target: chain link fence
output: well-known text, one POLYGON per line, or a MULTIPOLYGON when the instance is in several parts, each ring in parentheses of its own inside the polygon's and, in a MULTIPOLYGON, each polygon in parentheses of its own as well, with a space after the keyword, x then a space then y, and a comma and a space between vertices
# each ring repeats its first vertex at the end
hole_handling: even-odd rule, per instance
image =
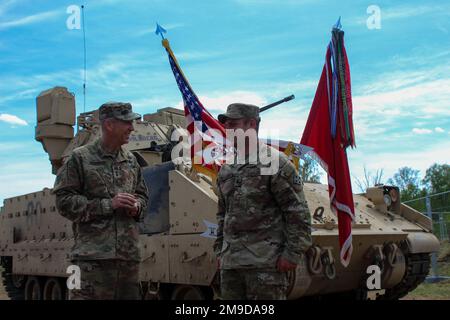
MULTIPOLYGON (((433 227, 433 232, 440 241, 442 246, 443 242, 448 243, 449 238, 448 231, 450 228, 450 191, 446 191, 411 200, 405 201, 403 203, 419 211, 432 219, 433 227)), ((433 253, 431 256, 431 273, 427 280, 431 282, 444 280, 449 278, 450 275, 443 273, 443 271, 438 263, 437 253, 433 253)))
POLYGON ((406 201, 402 202, 417 210, 431 218, 433 222, 433 233, 442 241, 449 240, 448 230, 450 230, 450 190, 445 192, 439 193, 419 198, 406 201))

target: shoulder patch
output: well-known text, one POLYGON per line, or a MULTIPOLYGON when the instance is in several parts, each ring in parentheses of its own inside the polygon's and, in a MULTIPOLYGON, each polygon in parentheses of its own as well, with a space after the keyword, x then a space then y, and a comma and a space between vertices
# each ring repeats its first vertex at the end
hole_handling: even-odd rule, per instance
POLYGON ((296 185, 300 185, 301 187, 302 183, 302 180, 300 175, 296 174, 294 174, 293 177, 293 184, 296 185))

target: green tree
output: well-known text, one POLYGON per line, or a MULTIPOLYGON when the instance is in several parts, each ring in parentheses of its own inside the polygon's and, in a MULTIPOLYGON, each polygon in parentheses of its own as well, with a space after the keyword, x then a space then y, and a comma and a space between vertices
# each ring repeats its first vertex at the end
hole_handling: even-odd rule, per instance
POLYGON ((321 172, 319 171, 319 167, 316 161, 309 156, 305 154, 304 159, 302 158, 300 162, 300 173, 303 181, 306 182, 320 183, 321 172))
POLYGON ((430 197, 430 203, 432 211, 436 213, 440 212, 440 213, 448 216, 448 212, 450 212, 450 193, 445 191, 450 191, 450 166, 447 164, 442 164, 442 165, 435 163, 427 169, 424 179, 422 180, 423 184, 427 187, 429 194, 434 195, 430 197))
POLYGON ((442 164, 442 165, 435 163, 427 169, 424 179, 422 180, 423 184, 428 188, 429 193, 433 194, 448 191, 450 190, 450 165, 446 164, 442 164))
POLYGON ((388 180, 388 184, 390 184, 399 187, 402 201, 406 201, 427 195, 426 194, 426 188, 421 188, 419 174, 419 170, 415 170, 409 167, 402 167, 395 173, 393 177, 388 180))

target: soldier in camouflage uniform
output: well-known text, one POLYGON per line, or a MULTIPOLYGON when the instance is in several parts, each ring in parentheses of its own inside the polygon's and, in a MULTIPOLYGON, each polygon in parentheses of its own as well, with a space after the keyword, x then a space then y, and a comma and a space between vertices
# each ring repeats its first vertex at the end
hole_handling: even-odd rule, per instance
POLYGON ((128 142, 130 134, 133 130, 133 120, 139 119, 140 115, 132 112, 131 103, 106 103, 100 107, 99 114, 102 127, 102 137, 88 145, 75 149, 58 172, 53 192, 56 196, 56 205, 60 214, 73 222, 73 230, 75 242, 72 252, 72 264, 80 266, 81 272, 81 289, 73 289, 70 293, 70 299, 140 299, 140 291, 138 280, 140 255, 138 245, 139 234, 137 225, 146 209, 148 199, 147 190, 140 167, 134 155, 120 146, 128 142))
MULTIPOLYGON (((287 271, 295 269, 305 251, 311 246, 311 221, 310 214, 303 191, 303 184, 294 166, 284 154, 264 144, 258 142, 258 154, 268 153, 272 156, 278 156, 279 167, 275 174, 262 176, 261 169, 266 166, 260 161, 249 162, 248 145, 245 157, 246 161, 242 164, 227 164, 221 167, 218 178, 218 190, 219 196, 217 217, 218 221, 217 238, 214 245, 220 271, 222 299, 266 299, 271 300, 286 299, 288 282, 287 271)), ((259 107, 237 103, 229 105, 226 113, 219 115, 219 121, 228 129, 253 129, 257 132, 259 125, 259 107)))

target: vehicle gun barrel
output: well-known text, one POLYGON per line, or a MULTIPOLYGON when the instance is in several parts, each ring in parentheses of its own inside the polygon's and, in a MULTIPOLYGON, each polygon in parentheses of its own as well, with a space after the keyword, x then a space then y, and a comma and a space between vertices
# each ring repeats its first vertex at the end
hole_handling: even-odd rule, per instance
POLYGON ((291 95, 289 96, 277 101, 265 106, 260 108, 260 112, 263 112, 276 106, 282 103, 284 103, 294 99, 296 97, 293 95, 291 95))

